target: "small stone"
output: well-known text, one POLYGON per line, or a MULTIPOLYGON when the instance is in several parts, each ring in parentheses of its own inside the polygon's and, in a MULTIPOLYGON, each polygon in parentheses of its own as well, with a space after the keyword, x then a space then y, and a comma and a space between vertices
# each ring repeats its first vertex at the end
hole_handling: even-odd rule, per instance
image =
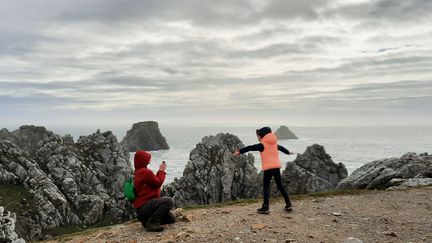
POLYGON ((350 237, 348 238, 341 242, 344 243, 363 243, 363 241, 353 237, 350 237))
POLYGON ((234 240, 236 241, 240 241, 242 239, 239 237, 235 237, 234 240))
POLYGON ((384 231, 383 234, 387 236, 396 237, 397 237, 396 233, 394 232, 388 231, 384 231))
POLYGON ((312 238, 316 238, 312 235, 307 236, 312 239, 312 238))
POLYGON ((254 224, 251 226, 252 230, 261 230, 267 227, 267 225, 265 224, 260 223, 258 224, 254 224))
POLYGON ((332 222, 338 223, 339 221, 337 219, 333 219, 332 222))
POLYGON ((293 239, 286 239, 285 242, 287 243, 294 242, 297 240, 293 239))
POLYGON ((174 237, 177 239, 185 237, 183 238, 185 238, 189 236, 190 235, 186 232, 180 232, 174 237))
POLYGON ((338 212, 333 212, 332 215, 335 216, 342 216, 342 214, 338 212))

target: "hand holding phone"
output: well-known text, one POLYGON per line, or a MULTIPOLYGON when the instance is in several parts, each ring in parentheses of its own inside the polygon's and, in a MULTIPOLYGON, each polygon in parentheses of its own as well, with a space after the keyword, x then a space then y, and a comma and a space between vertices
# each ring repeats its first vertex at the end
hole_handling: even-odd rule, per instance
POLYGON ((163 161, 160 166, 159 169, 159 171, 165 171, 166 169, 166 163, 167 162, 163 161))

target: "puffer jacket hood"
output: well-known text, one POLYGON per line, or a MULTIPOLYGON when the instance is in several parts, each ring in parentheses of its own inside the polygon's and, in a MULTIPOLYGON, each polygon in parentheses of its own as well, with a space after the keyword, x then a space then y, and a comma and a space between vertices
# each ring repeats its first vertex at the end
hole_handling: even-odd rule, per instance
POLYGON ((266 143, 272 145, 277 143, 277 138, 275 134, 273 133, 269 133, 267 134, 262 138, 261 142, 266 143))
POLYGON ((151 158, 151 154, 148 152, 143 150, 139 150, 135 153, 134 160, 134 165, 135 169, 146 168, 147 168, 147 166, 150 162, 151 158))

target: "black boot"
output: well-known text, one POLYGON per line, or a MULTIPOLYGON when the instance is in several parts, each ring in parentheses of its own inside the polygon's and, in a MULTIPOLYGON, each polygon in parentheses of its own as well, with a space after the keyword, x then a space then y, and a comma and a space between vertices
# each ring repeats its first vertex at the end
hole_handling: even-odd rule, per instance
POLYGON ((283 209, 287 212, 292 212, 293 209, 292 206, 287 206, 283 209))
POLYGON ((147 231, 152 232, 160 232, 164 230, 164 229, 161 225, 159 221, 160 220, 156 220, 152 218, 149 218, 145 227, 147 231))
POLYGON ((174 214, 170 211, 168 211, 170 212, 161 219, 161 224, 172 224, 176 222, 176 219, 174 214))
POLYGON ((268 205, 263 204, 261 208, 257 209, 257 213, 260 214, 269 214, 270 212, 268 205))

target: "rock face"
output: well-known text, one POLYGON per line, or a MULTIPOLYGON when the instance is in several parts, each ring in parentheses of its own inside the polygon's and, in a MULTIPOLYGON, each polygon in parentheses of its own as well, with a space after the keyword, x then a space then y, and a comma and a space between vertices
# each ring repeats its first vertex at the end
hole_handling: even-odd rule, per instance
POLYGON ((38 142, 47 138, 53 135, 53 132, 47 131, 44 127, 29 125, 24 125, 17 130, 13 132, 8 132, 7 129, 2 129, 0 133, 0 139, 9 140, 17 146, 24 151, 29 152, 31 156, 36 153, 38 146, 38 142))
POLYGON ((92 135, 80 137, 76 144, 65 143, 60 136, 48 131, 44 128, 38 127, 21 129, 10 133, 18 141, 25 141, 25 138, 31 138, 28 143, 20 143, 19 147, 9 140, 0 140, 0 184, 24 185, 34 197, 34 205, 26 205, 29 211, 23 215, 18 215, 20 224, 26 235, 20 235, 24 238, 34 240, 45 237, 45 230, 54 228, 63 225, 90 225, 107 218, 112 222, 119 222, 129 218, 134 214, 128 202, 123 197, 122 187, 125 179, 133 173, 129 160, 129 153, 125 152, 111 132, 102 133, 98 131, 92 135), (36 137, 42 137, 40 141, 36 142, 36 137), (30 153, 22 149, 31 149, 30 153))
POLYGON ((238 148, 244 147, 243 143, 234 135, 221 133, 215 136, 204 137, 201 143, 197 144, 196 148, 191 151, 190 155, 190 159, 184 170, 183 175, 180 179, 176 178, 171 184, 166 185, 163 189, 163 195, 173 197, 176 205, 178 207, 189 205, 219 203, 240 198, 251 198, 260 195, 257 170, 254 166, 254 159, 252 155, 232 156, 232 153, 238 148))
POLYGON ((280 129, 279 127, 275 133, 275 134, 278 138, 279 139, 298 139, 298 137, 286 126, 281 126, 280 129))
POLYGON ((363 188, 372 189, 383 189, 396 186, 412 186, 427 185, 430 183, 432 176, 432 156, 426 153, 418 155, 415 153, 408 153, 398 158, 391 158, 374 161, 364 165, 356 170, 346 179, 340 182, 337 188, 344 189, 365 189, 363 188))
POLYGON ((0 242, 22 243, 26 243, 23 239, 19 238, 15 230, 16 215, 15 214, 10 212, 5 212, 4 207, 0 206, 0 242))
POLYGON ((131 152, 135 152, 140 149, 148 150, 149 151, 157 150, 170 149, 165 139, 162 135, 159 129, 157 122, 151 121, 147 121, 145 122, 141 122, 133 124, 132 128, 128 131, 126 135, 122 141, 122 145, 123 145, 125 149, 131 152))
MULTIPOLYGON (((337 164, 331 160, 331 156, 327 154, 323 146, 315 144, 306 148, 306 151, 302 154, 298 154, 296 159, 292 162, 288 162, 285 169, 282 173, 282 179, 285 186, 288 187, 288 192, 291 194, 302 194, 312 192, 324 191, 336 188, 339 182, 343 179, 347 177, 347 171, 343 163, 337 164)), ((272 193, 279 194, 273 182, 272 193)))

